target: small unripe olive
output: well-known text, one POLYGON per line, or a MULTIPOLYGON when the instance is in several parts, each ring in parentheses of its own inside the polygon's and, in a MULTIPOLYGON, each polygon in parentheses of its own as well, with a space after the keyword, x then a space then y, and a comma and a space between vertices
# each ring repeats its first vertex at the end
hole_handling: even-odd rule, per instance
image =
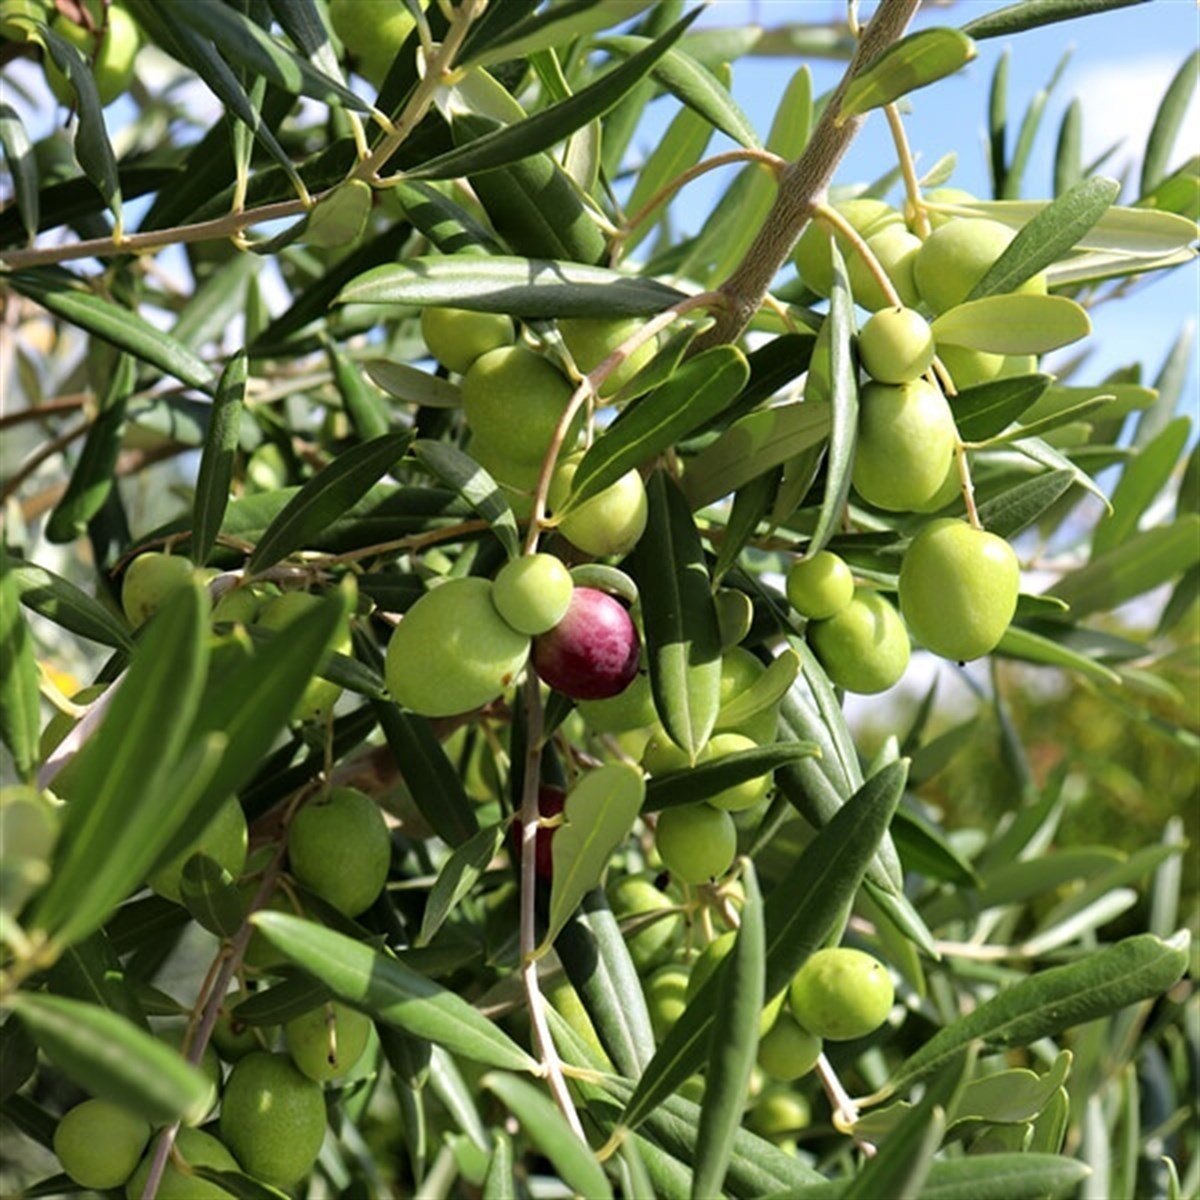
MULTIPOLYGON (((321 603, 318 596, 303 592, 287 592, 269 601, 259 614, 258 624, 277 633, 321 603)), ((313 677, 306 685, 292 713, 293 720, 325 720, 342 694, 341 686, 323 678, 313 677)), ((343 627, 336 636, 331 651, 347 656, 352 653, 352 641, 349 627, 343 627)))
POLYGON ((886 308, 875 313, 864 325, 859 335, 859 351, 863 367, 872 378, 882 383, 901 384, 917 379, 931 366, 935 351, 935 342, 929 323, 912 308, 886 308))
POLYGON ((354 788, 335 788, 324 798, 309 802, 298 812, 289 829, 288 853, 291 870, 299 882, 344 914, 353 917, 364 911, 376 900, 386 881, 391 857, 391 839, 386 823, 378 806, 370 797, 354 788))
POLYGON ((371 1028, 370 1019, 356 1010, 337 1002, 332 1002, 285 1022, 284 1029, 289 1055, 302 1073, 319 1084, 347 1074, 361 1058, 366 1048, 371 1028))
POLYGON ((116 1105, 100 1099, 88 1099, 66 1112, 55 1129, 53 1140, 54 1150, 64 1170, 74 1182, 87 1189, 104 1190, 120 1186, 132 1175, 150 1138, 151 1128, 146 1121, 116 1105))
POLYGON ((566 613, 574 588, 572 576, 561 560, 551 554, 537 553, 509 561, 499 572, 493 584, 492 599, 497 610, 507 623, 520 633, 531 635, 540 634, 554 627, 566 613))
POLYGON ((321 1087, 301 1073, 287 1055, 255 1052, 245 1057, 233 1067, 223 1093, 220 1123, 221 1135, 248 1174, 275 1186, 288 1187, 303 1178, 314 1166, 325 1134, 326 1111, 321 1087))
POLYGON ((278 490, 287 486, 289 469, 287 459, 279 446, 270 441, 254 449, 247 461, 244 475, 247 494, 278 490))
MULTIPOLYGON (((558 524, 558 529, 567 540, 586 553, 597 556, 624 555, 634 548, 645 530, 648 514, 647 498, 642 478, 636 470, 631 469, 612 484, 569 512, 558 524)), ((564 505, 569 495, 571 484, 582 458, 581 453, 562 461, 555 471, 548 494, 549 506, 552 513, 564 505)))
POLYGON ((903 559, 899 579, 899 596, 902 613, 914 637, 930 651, 952 660, 967 661, 988 653, 999 643, 1015 612, 1020 584, 1020 567, 1014 551, 1005 539, 950 518, 932 521, 914 537, 903 559))
POLYGON ((657 718, 649 676, 640 671, 623 691, 607 699, 578 701, 577 708, 588 729, 595 733, 621 733, 645 728, 654 724, 657 718))
MULTIPOLYGON (((940 226, 924 241, 914 263, 914 278, 922 299, 937 315, 961 304, 1013 239, 1015 232, 1000 222, 983 219, 957 219, 940 226)), ((1037 274, 1014 290, 1022 294, 1046 294, 1045 274, 1037 274)))
POLYGON ((225 997, 211 1036, 212 1045, 220 1056, 227 1062, 235 1062, 252 1052, 270 1049, 277 1030, 276 1026, 251 1025, 240 1020, 236 1011, 239 1003, 248 997, 246 992, 238 991, 225 997))
MULTIPOLYGON (((772 778, 770 774, 765 774, 724 790, 708 798, 707 802, 715 807, 731 812, 741 812, 754 806, 764 799, 771 787, 772 778)), ((715 733, 706 744, 705 761, 716 761, 727 755, 755 749, 758 743, 739 733, 715 733)))
POLYGON ((212 616, 213 624, 228 623, 252 624, 255 620, 262 606, 262 599, 256 591, 249 587, 235 586, 223 594, 214 606, 212 616))
POLYGON ((764 1090, 755 1102, 749 1113, 749 1126, 752 1131, 766 1138, 779 1139, 807 1128, 811 1121, 811 1108, 805 1096, 789 1088, 773 1086, 764 1090))
MULTIPOLYGON (((676 912, 661 918, 631 934, 626 935, 627 947, 638 971, 644 973, 669 960, 684 936, 684 923, 682 914, 676 912)), ((643 876, 628 875, 609 886, 609 897, 612 910, 618 920, 672 908, 673 901, 643 876)))
MULTIPOLYGON (((832 288, 832 261, 829 240, 833 228, 817 217, 808 226, 797 243, 794 258, 802 279, 812 290, 823 296, 828 296, 832 288)), ((867 239, 890 226, 902 226, 902 218, 899 212, 884 202, 868 198, 843 201, 832 206, 860 235, 867 239)), ((856 252, 842 234, 835 233, 840 252, 846 261, 856 252)))
MULTIPOLYGON (((464 375, 461 388, 464 415, 472 431, 487 442, 496 454, 519 463, 540 464, 549 446, 559 419, 573 392, 568 382, 548 360, 521 345, 511 345, 490 351, 476 360, 464 375)), ((574 423, 568 441, 573 441, 581 420, 580 416, 574 423)))
MULTIPOLYGON (((867 247, 884 270, 903 306, 915 306, 920 300, 914 280, 914 266, 921 244, 921 240, 899 225, 891 225, 866 238, 867 247)), ((871 311, 875 311, 891 306, 894 302, 884 290, 861 254, 851 247, 847 261, 847 273, 853 299, 858 305, 871 311)))
POLYGON ((495 480, 502 494, 519 520, 527 520, 532 514, 533 500, 540 474, 540 463, 520 462, 499 453, 484 439, 473 435, 468 452, 495 480))
POLYGON ((459 374, 464 374, 476 360, 484 354, 512 343, 514 336, 513 322, 507 315, 437 307, 422 308, 420 320, 422 335, 431 354, 447 368, 459 374))
POLYGON ((147 884, 158 894, 177 903, 181 902, 181 886, 183 870, 188 860, 195 854, 203 854, 217 862, 236 880, 240 875, 245 864, 248 840, 248 831, 243 810, 235 797, 228 797, 196 840, 169 861, 158 868, 147 878, 147 884))
POLYGON ((390 693, 400 703, 424 716, 449 716, 469 711, 492 702, 514 682, 529 656, 530 638, 517 632, 501 617, 492 600, 492 586, 489 580, 466 576, 443 583, 417 600, 400 622, 391 637, 386 656, 386 675, 390 693))
POLYGON ((830 619, 812 623, 808 628, 808 637, 813 650, 832 682, 847 691, 863 694, 874 694, 890 688, 903 676, 910 657, 909 637, 901 617, 890 603, 877 593, 866 589, 858 589, 851 603, 830 619))
MULTIPOLYGON (((174 1151, 188 1167, 208 1167, 216 1170, 237 1172, 241 1169, 230 1150, 218 1139, 197 1129, 185 1127, 179 1130, 175 1142, 174 1151)), ((229 1193, 223 1187, 182 1170, 170 1157, 161 1180, 158 1194, 166 1200, 228 1200, 229 1193)), ((126 1185, 125 1194, 128 1200, 141 1200, 153 1159, 153 1151, 147 1153, 126 1185)))
MULTIPOLYGON (((110 4, 106 14, 106 27, 100 36, 60 14, 51 22, 51 29, 80 50, 89 62, 101 104, 106 106, 128 90, 133 77, 134 65, 140 42, 140 32, 132 17, 122 8, 110 4)), ((59 69, 48 53, 43 64, 48 85, 61 104, 76 103, 75 88, 59 69)))
POLYGON ((781 1012, 771 1027, 759 1042, 757 1061, 760 1068, 769 1076, 778 1080, 789 1082, 799 1078, 811 1071, 822 1051, 822 1040, 800 1025, 786 1012, 781 1012))
POLYGON ((822 550, 810 558, 797 559, 790 567, 786 579, 787 599, 799 614, 810 620, 828 619, 850 603, 854 593, 853 575, 844 560, 830 551, 822 550))
POLYGON ((728 732, 741 734, 760 745, 767 745, 776 739, 779 703, 764 708, 733 725, 723 716, 721 711, 754 685, 768 668, 750 651, 743 646, 734 646, 725 651, 721 660, 721 677, 719 685, 719 697, 720 707, 715 727, 716 732, 728 732))
MULTIPOLYGON (((581 374, 589 374, 621 345, 637 332, 643 322, 635 318, 559 318, 558 323, 559 332, 581 374)), ((628 383, 653 357, 657 347, 657 340, 652 338, 640 346, 619 365, 600 387, 600 396, 607 397, 613 395, 628 383)))
POLYGON ((724 874, 732 864, 736 853, 737 834, 734 822, 728 813, 705 803, 698 803, 665 809, 659 816, 656 828, 655 843, 658 854, 672 874, 685 883, 698 884, 724 874))
POLYGON ((1003 369, 1004 356, 943 343, 937 346, 937 355, 950 375, 958 392, 997 378, 1003 369))
POLYGON ((662 1041, 686 1008, 689 972, 686 967, 676 964, 670 964, 657 969, 645 983, 645 994, 647 1006, 656 1038, 662 1041))
POLYGON ((789 1003, 793 1015, 803 1028, 818 1037, 835 1041, 850 1040, 869 1035, 886 1020, 894 999, 894 988, 888 971, 880 962, 864 952, 847 948, 830 948, 817 951, 808 958, 793 980, 789 992, 789 1003))
POLYGON ((169 597, 189 584, 194 576, 194 564, 187 557, 157 552, 146 552, 136 557, 126 570, 122 584, 122 606, 126 616, 134 627, 139 627, 152 617, 169 597))
POLYGON ((717 611, 721 642, 723 649, 729 649, 739 644, 749 632, 753 622, 754 611, 752 602, 746 593, 737 589, 723 588, 718 590, 714 598, 717 611))
POLYGON ((899 385, 870 384, 862 392, 852 478, 854 488, 865 501, 887 511, 910 511, 931 498, 942 484, 956 448, 957 433, 952 412, 941 392, 922 379, 899 385))
MULTIPOLYGON (((978 198, 966 190, 953 187, 940 187, 924 191, 923 198, 929 205, 972 205, 978 203, 978 198)), ((961 218, 948 214, 929 211, 928 216, 931 228, 936 229, 947 223, 961 218)))

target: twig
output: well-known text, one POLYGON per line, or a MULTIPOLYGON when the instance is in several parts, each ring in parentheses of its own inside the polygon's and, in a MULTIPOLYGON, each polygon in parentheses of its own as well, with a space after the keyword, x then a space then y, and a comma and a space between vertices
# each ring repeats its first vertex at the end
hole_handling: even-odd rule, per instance
POLYGON ((54 414, 85 407, 89 398, 87 393, 77 393, 47 401, 42 404, 27 407, 11 413, 0 415, 0 431, 25 422, 41 420, 54 414))
POLYGON ((897 105, 893 103, 885 106, 884 110, 892 135, 905 184, 908 204, 912 211, 917 235, 923 240, 929 236, 931 227, 915 170, 915 166, 901 117, 897 105))
POLYGON ((842 98, 855 73, 903 35, 918 6, 919 0, 882 0, 862 35, 855 54, 801 156, 784 170, 774 203, 744 260, 720 289, 729 302, 712 329, 696 341, 694 351, 736 340, 752 319, 777 272, 784 264, 809 218, 813 204, 823 200, 835 170, 866 117, 860 115, 839 121, 842 98))
MULTIPOLYGON (((833 1109, 833 1124, 840 1132, 852 1134, 852 1128, 859 1118, 858 1109, 854 1101, 844 1087, 826 1056, 822 1053, 818 1057, 815 1068, 816 1073, 833 1109)), ((855 1142, 867 1157, 873 1157, 876 1151, 874 1145, 854 1136, 855 1142)))
POLYGON ((15 494, 24 482, 34 474, 49 459, 66 448, 74 441, 88 432, 92 424, 90 416, 81 420, 56 437, 40 444, 37 448, 14 474, 0 486, 0 503, 15 494))
POLYGON ((572 1130, 587 1145, 586 1139, 562 1072, 562 1065, 550 1032, 539 986, 536 941, 537 840, 540 821, 539 790, 543 717, 538 678, 529 670, 524 685, 526 716, 526 756, 521 808, 520 915, 519 937, 522 981, 529 1010, 535 1048, 546 1075, 552 1095, 572 1130))

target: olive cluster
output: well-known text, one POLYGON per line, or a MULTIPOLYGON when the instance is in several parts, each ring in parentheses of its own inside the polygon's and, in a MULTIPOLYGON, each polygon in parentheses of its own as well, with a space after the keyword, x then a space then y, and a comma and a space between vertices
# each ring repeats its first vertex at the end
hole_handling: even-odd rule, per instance
MULTIPOLYGON (((951 504, 961 489, 961 448, 952 407, 934 374, 935 356, 957 390, 1030 369, 1029 362, 936 342, 929 319, 961 304, 1014 237, 1012 230, 994 221, 969 218, 938 219, 924 241, 906 227, 901 213, 880 201, 859 198, 836 207, 841 220, 856 232, 902 302, 897 306, 846 231, 817 217, 799 241, 795 259, 805 284, 825 296, 833 286, 831 236, 846 256, 848 279, 856 302, 873 312, 858 335, 858 358, 869 379, 861 390, 851 482, 856 494, 870 506, 888 513, 934 514, 951 504)), ((1017 558, 1005 540, 961 520, 941 518, 924 525, 909 542, 897 583, 900 612, 874 588, 856 585, 851 569, 836 555, 824 550, 792 564, 786 585, 791 604, 809 623, 808 640, 832 680, 848 691, 876 694, 900 680, 910 659, 909 633, 933 653, 962 662, 988 654, 999 643, 1015 612, 1020 580, 1017 558)), ((1016 290, 1045 294, 1046 278, 1038 274, 1016 290)), ((930 199, 962 201, 966 194, 931 195, 930 199)))

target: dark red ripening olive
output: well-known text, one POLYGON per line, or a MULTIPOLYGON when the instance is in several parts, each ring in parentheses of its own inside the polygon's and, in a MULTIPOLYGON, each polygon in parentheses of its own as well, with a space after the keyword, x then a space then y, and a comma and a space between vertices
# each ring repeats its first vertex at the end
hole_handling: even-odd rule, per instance
POLYGON ((551 687, 576 700, 602 699, 619 694, 632 682, 638 671, 640 647, 636 629, 626 609, 610 595, 592 588, 576 587, 564 618, 553 628, 533 641, 533 665, 538 676, 551 687))

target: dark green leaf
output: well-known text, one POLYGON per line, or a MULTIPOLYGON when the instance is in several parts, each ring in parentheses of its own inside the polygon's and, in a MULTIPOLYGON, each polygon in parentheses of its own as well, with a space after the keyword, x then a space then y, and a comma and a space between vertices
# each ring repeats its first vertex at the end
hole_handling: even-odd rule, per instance
POLYGON ((726 755, 718 759, 700 762, 696 766, 654 777, 647 784, 645 809, 651 811, 699 802, 735 786, 771 773, 778 768, 807 757, 819 756, 819 749, 814 742, 787 741, 760 746, 726 755))
POLYGON ((894 43, 855 73, 842 99, 839 112, 839 122, 883 106, 956 72, 975 57, 977 52, 971 39, 958 30, 946 27, 937 27, 911 33, 894 43))
POLYGON ((1147 934, 1131 937, 1070 964, 1038 972, 1010 986, 966 1016, 938 1032, 899 1067, 881 1094, 887 1096, 940 1069, 976 1040, 999 1046, 1025 1045, 1163 993, 1180 978, 1188 962, 1186 934, 1165 942, 1147 934))
POLYGON ((28 242, 32 244, 38 230, 40 215, 37 165, 27 133, 18 113, 8 104, 0 103, 0 143, 13 185, 14 200, 28 242))
POLYGON ((251 919, 266 939, 297 965, 329 987, 338 998, 378 1019, 446 1047, 452 1053, 499 1068, 530 1071, 536 1065, 526 1052, 468 1002, 391 957, 342 934, 288 914, 260 910, 251 919))
POLYGON ((173 1047, 143 1031, 113 1011, 71 999, 40 993, 20 992, 9 1000, 44 1052, 71 1080, 90 1093, 129 1109, 156 1125, 181 1120, 189 1124, 197 1124, 211 1109, 216 1093, 210 1078, 184 1060, 173 1047))
POLYGON ((1119 182, 1102 177, 1095 177, 1077 183, 1024 226, 971 290, 966 299, 975 300, 987 296, 1011 292, 1049 265, 1063 258, 1098 221, 1116 199, 1120 191, 1119 182))
POLYGON ((1055 639, 1053 626, 1044 633, 1038 633, 1014 624, 1006 630, 994 652, 1003 656, 1077 671, 1103 685, 1109 686, 1120 685, 1120 676, 1111 669, 1055 639))
POLYGON ((648 316, 684 299, 684 294, 652 279, 632 277, 613 270, 584 264, 525 258, 454 256, 411 259, 402 263, 375 268, 346 285, 337 298, 339 303, 360 303, 449 306, 476 311, 500 312, 528 318, 549 318, 579 316, 648 316))
POLYGON ((1063 496, 1072 485, 1074 477, 1072 471, 1058 470, 1022 482, 979 505, 978 512, 981 525, 999 536, 1010 539, 1034 522, 1063 496))
POLYGON ((1019 2, 978 17, 962 26, 962 30, 975 39, 1006 36, 1044 25, 1078 18, 1091 14, 1147 2, 1144 0, 1021 0, 1019 2))
POLYGON ((207 563, 212 548, 216 541, 228 502, 235 456, 239 442, 239 429, 246 384, 247 360, 243 351, 230 359, 219 381, 213 403, 213 412, 200 462, 194 499, 191 556, 200 565, 207 563))
POLYGON ((269 1185, 236 1171, 219 1169, 208 1166, 197 1165, 192 1167, 192 1173, 199 1178, 215 1184, 224 1192, 240 1200, 287 1200, 287 1193, 269 1185))
POLYGON ((1059 198, 1083 179, 1082 150, 1082 110, 1079 100, 1075 97, 1064 112, 1060 126, 1055 155, 1054 172, 1054 195, 1059 198))
POLYGON ((484 37, 486 22, 479 27, 479 40, 470 42, 471 52, 466 55, 467 65, 482 66, 523 57, 545 48, 564 45, 571 39, 599 31, 633 17, 652 4, 654 0, 602 0, 601 4, 593 0, 565 0, 560 4, 538 13, 518 14, 522 18, 514 23, 508 16, 498 20, 499 36, 484 37))
POLYGON ((1158 109, 1144 152, 1141 176, 1141 195, 1145 196, 1153 191, 1166 175, 1180 131, 1196 87, 1197 75, 1200 70, 1200 50, 1194 50, 1183 62, 1168 88, 1158 109))
POLYGON ((507 500, 491 475, 468 455, 447 443, 419 439, 411 446, 414 457, 436 478, 455 491, 485 520, 512 560, 520 555, 519 534, 515 518, 507 500))
POLYGON ((246 565, 247 574, 254 574, 271 566, 294 551, 304 547, 309 539, 344 514, 368 492, 396 463, 407 449, 412 439, 410 432, 388 434, 360 444, 342 453, 328 466, 303 485, 264 531, 246 565))
POLYGON ((180 892, 184 905, 192 915, 205 929, 219 937, 228 938, 235 935, 245 919, 245 906, 241 895, 230 873, 211 857, 198 852, 184 864, 180 885, 180 892))
POLYGON ((13 289, 44 307, 63 320, 82 329, 191 386, 206 392, 212 389, 211 372, 207 365, 187 348, 134 313, 92 292, 81 280, 67 272, 56 268, 34 268, 10 273, 5 280, 13 289))
POLYGON ((352 361, 330 341, 326 348, 335 383, 346 414, 356 434, 361 441, 367 441, 387 434, 390 427, 388 408, 383 398, 363 376, 361 367, 352 361))
POLYGON ((419 933, 414 944, 419 947, 430 942, 454 907, 469 893, 503 844, 505 829, 502 823, 479 830, 454 850, 442 865, 426 902, 419 933))
POLYGON ((651 683, 656 709, 670 738, 694 760, 714 727, 719 706, 720 660, 720 636, 702 544, 682 493, 661 468, 648 481, 649 518, 646 531, 631 558, 631 568, 641 594, 651 683))
POLYGON ((735 1135, 742 1122, 745 1099, 757 1052, 760 1016, 765 1000, 765 966, 766 948, 763 905, 753 864, 747 861, 741 877, 746 894, 739 927, 716 993, 716 1010, 709 1039, 705 1092, 699 1120, 697 1149, 691 1192, 692 1200, 699 1200, 721 1194, 735 1135))
POLYGON ((745 357, 733 346, 717 346, 694 357, 652 393, 625 409, 585 454, 573 478, 568 509, 582 503, 618 480, 622 475, 676 443, 723 411, 745 385, 750 373, 745 357))
POLYGON ((0 739, 10 752, 19 775, 26 780, 31 779, 39 758, 40 711, 39 672, 32 640, 20 606, 21 596, 20 584, 5 555, 0 553, 0 681, 0 739))

